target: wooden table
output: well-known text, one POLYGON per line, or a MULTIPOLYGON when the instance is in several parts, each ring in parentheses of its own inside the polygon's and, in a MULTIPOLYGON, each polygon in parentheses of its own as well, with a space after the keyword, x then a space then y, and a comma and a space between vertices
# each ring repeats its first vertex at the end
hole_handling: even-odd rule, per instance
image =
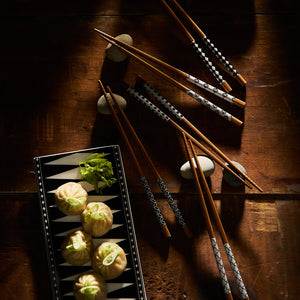
MULTIPOLYGON (((148 299, 225 299, 199 206, 193 182, 181 178, 179 168, 187 160, 181 136, 133 99, 123 94, 128 102, 126 112, 144 143, 179 207, 187 218, 194 235, 192 240, 187 241, 153 178, 149 180, 173 236, 167 242, 162 235, 146 200, 129 156, 111 117, 97 114, 96 104, 99 96, 98 79, 111 86, 114 92, 121 93, 120 81, 135 85, 136 76, 140 75, 176 106, 186 117, 233 160, 242 164, 251 178, 264 189, 262 193, 255 189, 230 187, 223 180, 221 167, 217 165, 210 179, 212 192, 249 294, 250 299, 298 299, 300 291, 300 277, 299 266, 300 240, 298 231, 300 224, 300 149, 299 130, 300 126, 299 87, 299 47, 297 43, 299 24, 299 11, 292 1, 179 1, 248 82, 244 89, 224 72, 221 72, 233 88, 232 94, 247 103, 245 109, 234 107, 200 90, 202 94, 244 121, 243 127, 236 127, 207 109, 132 59, 122 63, 114 63, 104 58, 106 43, 92 29, 96 27, 114 36, 126 32, 133 37, 134 45, 185 71, 215 86, 216 81, 190 47, 185 37, 158 1, 52 1, 46 4, 34 0, 10 2, 0 10, 1 46, 0 52, 1 144, 0 214, 1 218, 0 253, 1 262, 0 273, 1 299, 51 299, 48 272, 33 163, 33 157, 119 143, 122 152, 148 299)), ((240 299, 232 272, 227 273, 235 299, 240 299)), ((229 271, 229 263, 224 260, 225 266, 229 271)), ((145 168, 146 176, 152 174, 145 168)))

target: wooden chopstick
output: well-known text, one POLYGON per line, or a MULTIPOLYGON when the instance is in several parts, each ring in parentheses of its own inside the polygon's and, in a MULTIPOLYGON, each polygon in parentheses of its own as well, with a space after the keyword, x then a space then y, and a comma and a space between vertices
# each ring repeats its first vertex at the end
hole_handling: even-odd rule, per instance
POLYGON ((181 127, 167 115, 156 106, 149 100, 138 92, 133 88, 129 86, 127 86, 127 92, 143 104, 160 118, 164 121, 171 125, 173 127, 178 131, 180 132, 184 132, 199 148, 209 156, 217 163, 224 168, 234 176, 240 181, 250 188, 252 188, 246 181, 237 174, 219 158, 192 136, 181 127))
POLYGON ((224 89, 225 91, 229 93, 232 89, 229 84, 225 81, 220 73, 206 55, 196 42, 194 38, 179 19, 170 7, 166 2, 165 0, 161 0, 162 3, 182 30, 190 42, 192 46, 195 51, 201 58, 207 67, 214 77, 218 82, 224 89))
POLYGON ((198 94, 185 86, 168 75, 131 52, 126 49, 102 34, 99 30, 95 29, 100 35, 100 37, 104 39, 117 47, 128 55, 132 57, 138 61, 142 63, 152 71, 159 75, 168 81, 191 97, 196 100, 228 121, 231 122, 236 125, 240 126, 244 123, 224 110, 198 94))
POLYGON ((243 87, 247 83, 245 79, 237 71, 233 66, 222 54, 214 44, 208 39, 206 35, 192 19, 186 12, 178 3, 176 0, 169 0, 173 3, 183 16, 194 29, 197 33, 198 35, 208 47, 216 57, 223 65, 231 76, 237 79, 237 80, 243 87))
POLYGON ((98 80, 99 84, 109 107, 111 111, 116 124, 123 139, 128 149, 134 164, 139 174, 141 182, 146 194, 146 196, 149 201, 158 222, 162 230, 165 237, 169 238, 172 236, 171 235, 168 228, 166 223, 160 211, 154 198, 153 194, 147 181, 145 177, 139 162, 131 145, 129 141, 121 123, 114 109, 112 104, 109 99, 101 80, 98 80))
POLYGON ((169 102, 162 96, 151 86, 143 79, 139 76, 138 79, 146 90, 171 112, 171 113, 181 121, 187 125, 195 134, 203 140, 221 157, 229 164, 231 168, 232 168, 244 178, 247 180, 260 191, 263 192, 262 188, 257 185, 252 179, 239 168, 216 146, 202 133, 181 113, 169 102))
POLYGON ((234 105, 236 105, 242 108, 247 104, 243 101, 205 82, 179 69, 174 67, 167 63, 135 47, 118 40, 106 33, 97 29, 95 30, 100 33, 126 49, 161 66, 183 78, 187 81, 213 94, 234 105))
MULTIPOLYGON (((198 173, 198 177, 200 177, 200 182, 205 193, 212 211, 213 215, 215 221, 223 243, 224 248, 231 266, 238 288, 243 299, 249 299, 247 291, 244 284, 239 270, 232 251, 228 241, 228 239, 224 229, 220 218, 214 201, 211 192, 209 188, 205 177, 194 148, 192 143, 189 138, 188 142, 197 166, 198 173)), ((185 141, 186 143, 186 138, 184 134, 185 141)))
POLYGON ((160 188, 168 202, 174 213, 178 222, 181 226, 187 237, 190 238, 193 236, 185 221, 183 217, 181 212, 175 202, 167 187, 155 166, 151 158, 137 134, 129 120, 117 101, 116 100, 110 88, 107 85, 107 89, 110 94, 116 108, 117 108, 119 115, 125 123, 132 136, 142 152, 153 172, 156 177, 157 182, 160 188))
MULTIPOLYGON (((182 132, 183 137, 187 155, 188 155, 188 159, 190 164, 194 180, 198 194, 200 204, 204 219, 210 239, 212 248, 215 256, 215 258, 220 276, 225 295, 226 295, 226 299, 233 299, 231 291, 222 259, 216 239, 212 225, 207 208, 204 197, 199 180, 195 166, 193 162, 193 158, 198 162, 197 156, 191 154, 186 136, 184 132, 182 132)), ((190 143, 190 138, 189 141, 190 143)))

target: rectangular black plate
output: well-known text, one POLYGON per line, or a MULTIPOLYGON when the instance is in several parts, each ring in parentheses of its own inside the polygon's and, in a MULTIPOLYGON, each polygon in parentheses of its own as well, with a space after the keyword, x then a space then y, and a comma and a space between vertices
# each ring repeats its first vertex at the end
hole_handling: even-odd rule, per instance
POLYGON ((132 215, 124 170, 122 162, 120 150, 118 145, 106 146, 34 158, 34 164, 36 173, 41 212, 44 229, 47 253, 50 275, 52 281, 53 299, 58 300, 74 299, 73 290, 73 283, 75 278, 81 273, 92 268, 90 263, 82 266, 71 266, 65 262, 60 253, 60 245, 65 235, 74 230, 81 228, 80 217, 69 217, 60 212, 55 205, 54 192, 60 185, 70 181, 83 183, 88 192, 88 200, 93 199, 93 201, 104 201, 112 209, 114 217, 113 228, 106 234, 99 238, 93 238, 95 246, 105 241, 112 241, 118 243, 124 250, 127 255, 127 268, 121 276, 115 279, 107 281, 108 289, 108 294, 107 299, 116 300, 131 300, 135 299, 146 300, 146 296, 132 215), (78 165, 79 162, 83 160, 92 153, 106 153, 106 157, 112 164, 115 178, 117 178, 117 182, 110 188, 104 188, 101 195, 97 195, 95 191, 92 187, 81 180, 78 165))

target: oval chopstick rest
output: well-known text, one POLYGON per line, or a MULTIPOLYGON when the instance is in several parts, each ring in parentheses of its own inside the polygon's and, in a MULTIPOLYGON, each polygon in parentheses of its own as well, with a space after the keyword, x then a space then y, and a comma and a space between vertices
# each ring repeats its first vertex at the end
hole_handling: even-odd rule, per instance
MULTIPOLYGON (((109 59, 114 62, 121 62, 127 59, 127 54, 122 51, 115 46, 110 43, 109 43, 106 48, 105 50, 106 56, 109 59)), ((133 44, 133 40, 132 37, 128 34, 123 34, 116 36, 115 39, 131 46, 133 44)))
MULTIPOLYGON (((213 161, 209 158, 206 156, 201 155, 197 156, 198 159, 201 167, 206 178, 210 176, 214 173, 215 167, 215 165, 213 161)), ((185 179, 193 179, 193 176, 189 161, 187 161, 181 166, 180 171, 181 176, 185 179)), ((195 167, 196 168, 197 168, 195 160, 193 159, 195 167)))

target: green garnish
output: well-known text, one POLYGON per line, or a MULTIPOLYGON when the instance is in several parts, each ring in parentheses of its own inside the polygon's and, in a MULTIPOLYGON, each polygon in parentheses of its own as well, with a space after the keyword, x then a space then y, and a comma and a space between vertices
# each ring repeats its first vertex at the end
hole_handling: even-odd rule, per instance
POLYGON ((72 242, 73 243, 67 246, 66 245, 66 249, 70 250, 71 251, 81 251, 85 249, 86 248, 86 244, 82 239, 81 237, 77 235, 78 236, 73 237, 72 242))
POLYGON ((96 204, 92 206, 90 210, 86 211, 84 214, 84 221, 86 222, 91 219, 97 220, 105 220, 107 217, 107 213, 99 211, 99 206, 100 205, 96 204))
POLYGON ((86 200, 86 197, 75 198, 71 197, 65 197, 65 201, 70 205, 70 210, 74 210, 81 206, 86 200))
POLYGON ((80 289, 81 294, 82 294, 86 295, 89 300, 91 300, 95 299, 95 296, 100 289, 100 288, 96 286, 92 286, 91 282, 90 281, 87 281, 84 283, 84 287, 80 289))
POLYGON ((121 253, 116 251, 114 252, 113 252, 106 256, 104 260, 103 259, 103 264, 104 266, 108 266, 114 263, 114 262, 119 255, 121 253))
POLYGON ((100 289, 98 288, 100 287, 94 286, 84 286, 84 287, 80 289, 81 294, 82 294, 87 296, 89 300, 91 300, 95 299, 95 296, 100 289))
POLYGON ((107 244, 109 245, 102 246, 100 247, 100 251, 103 252, 105 252, 105 255, 110 252, 117 249, 119 247, 115 244, 107 244))
POLYGON ((86 160, 79 163, 80 172, 82 180, 84 180, 93 185, 97 193, 101 193, 102 189, 107 186, 111 187, 114 182, 116 182, 116 178, 113 178, 113 171, 111 162, 104 158, 105 153, 95 153, 88 156, 86 160), (98 184, 99 180, 105 182, 105 185, 99 190, 98 184))

